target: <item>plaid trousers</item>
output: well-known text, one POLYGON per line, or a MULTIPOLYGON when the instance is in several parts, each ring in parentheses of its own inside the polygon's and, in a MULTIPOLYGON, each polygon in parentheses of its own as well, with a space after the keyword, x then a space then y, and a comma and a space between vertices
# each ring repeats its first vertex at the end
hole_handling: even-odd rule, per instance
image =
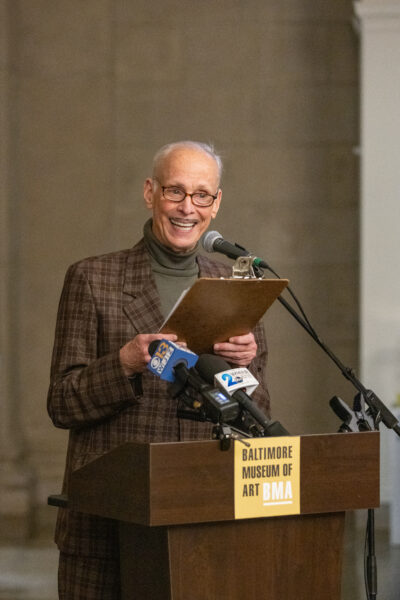
POLYGON ((118 559, 108 558, 98 558, 68 554, 61 552, 59 562, 58 580, 59 600, 120 600, 121 596, 120 585, 120 568, 118 559))

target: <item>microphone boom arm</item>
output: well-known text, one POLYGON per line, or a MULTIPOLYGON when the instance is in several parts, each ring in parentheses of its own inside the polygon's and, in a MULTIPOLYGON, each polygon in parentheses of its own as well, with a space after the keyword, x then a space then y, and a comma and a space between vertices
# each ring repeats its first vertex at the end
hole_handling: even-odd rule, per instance
MULTIPOLYGON (((366 388, 357 377, 353 369, 346 367, 332 351, 322 341, 314 330, 296 298, 289 288, 288 289, 302 312, 302 317, 296 311, 286 300, 279 296, 278 300, 290 313, 337 366, 345 377, 363 396, 371 411, 376 427, 381 420, 389 429, 393 429, 400 437, 400 428, 399 421, 380 399, 372 390, 366 388)), ((243 247, 229 242, 224 239, 221 234, 216 231, 209 231, 203 237, 202 242, 204 249, 208 252, 219 252, 233 259, 240 259, 240 257, 246 257, 248 266, 251 260, 252 269, 264 268, 270 270, 279 280, 280 277, 268 264, 259 257, 255 257, 243 247)))
POLYGON ((380 399, 373 390, 367 389, 361 382, 355 374, 354 370, 344 365, 339 359, 326 345, 309 325, 283 297, 279 295, 278 300, 307 332, 312 338, 337 366, 343 375, 363 396, 371 411, 376 424, 382 421, 388 429, 393 429, 400 437, 400 426, 398 420, 380 399))

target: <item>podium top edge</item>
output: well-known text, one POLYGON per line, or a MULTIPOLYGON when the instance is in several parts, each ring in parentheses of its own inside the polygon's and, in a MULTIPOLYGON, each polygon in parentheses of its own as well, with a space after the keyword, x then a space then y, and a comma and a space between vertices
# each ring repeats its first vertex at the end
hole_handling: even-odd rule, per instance
MULTIPOLYGON (((128 441, 120 446, 153 446, 151 447, 178 445, 209 445, 213 444, 220 445, 220 440, 203 439, 201 440, 165 441, 166 442, 148 442, 128 441)), ((339 432, 323 433, 300 434, 296 435, 288 435, 283 437, 302 438, 300 439, 309 438, 327 438, 329 437, 334 438, 339 437, 343 438, 344 436, 347 438, 356 436, 373 435, 379 435, 380 431, 366 431, 364 432, 349 432, 343 433, 339 432)), ((245 440, 258 439, 272 439, 267 437, 265 438, 244 438, 245 440)), ((280 438, 276 437, 277 441, 280 438)))

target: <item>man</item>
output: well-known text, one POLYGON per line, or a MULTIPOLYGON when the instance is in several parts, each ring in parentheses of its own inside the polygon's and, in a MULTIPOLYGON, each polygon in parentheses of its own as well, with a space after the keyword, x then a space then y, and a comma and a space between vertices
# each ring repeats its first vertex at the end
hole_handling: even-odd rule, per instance
MULTIPOLYGON (((71 472, 126 441, 154 442, 210 438, 211 424, 177 419, 177 401, 168 396, 167 385, 145 369, 150 358, 148 347, 151 341, 166 338, 177 342, 176 336, 157 333, 164 319, 184 288, 188 287, 200 276, 213 277, 230 276, 230 269, 197 254, 198 242, 219 210, 222 193, 220 187, 221 161, 210 146, 194 142, 178 142, 164 147, 155 155, 152 176, 144 183, 144 199, 153 216, 145 225, 143 239, 131 249, 86 259, 71 266, 67 272, 58 313, 47 410, 56 426, 70 429, 66 469, 63 490, 68 494, 68 477, 71 472)), ((117 529, 114 521, 61 509, 57 520, 56 541, 60 550, 59 597, 63 600, 115 599, 120 598, 117 529)), ((268 394, 263 386, 266 346, 262 326, 258 325, 254 331, 215 345, 214 351, 234 365, 247 365, 261 383, 254 396, 259 405, 268 408, 268 394)))

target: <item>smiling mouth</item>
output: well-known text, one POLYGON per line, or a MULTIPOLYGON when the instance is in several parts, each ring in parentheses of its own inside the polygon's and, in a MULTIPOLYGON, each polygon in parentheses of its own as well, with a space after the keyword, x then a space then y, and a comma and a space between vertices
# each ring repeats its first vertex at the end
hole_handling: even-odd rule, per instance
POLYGON ((171 218, 169 220, 173 226, 177 227, 182 230, 186 231, 190 231, 191 230, 196 226, 197 222, 190 221, 192 222, 183 221, 171 218))

